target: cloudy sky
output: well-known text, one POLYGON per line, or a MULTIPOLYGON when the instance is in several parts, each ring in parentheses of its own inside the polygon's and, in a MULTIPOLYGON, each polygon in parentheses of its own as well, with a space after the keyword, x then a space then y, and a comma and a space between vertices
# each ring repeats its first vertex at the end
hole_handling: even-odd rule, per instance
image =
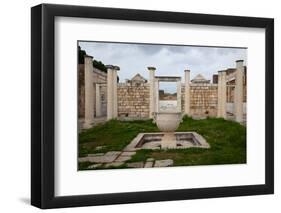
POLYGON ((212 75, 218 71, 223 69, 235 67, 235 61, 242 59, 247 63, 247 49, 243 48, 229 48, 193 46, 185 46, 140 44, 118 43, 88 42, 80 41, 78 45, 96 60, 101 61, 105 64, 110 64, 119 66, 121 71, 117 72, 122 83, 126 79, 131 79, 137 72, 147 79, 148 79, 149 74, 146 67, 151 66, 156 67, 156 75, 161 76, 181 76, 183 82, 184 74, 184 70, 187 69, 191 70, 191 79, 200 73, 207 79, 212 79, 212 75))

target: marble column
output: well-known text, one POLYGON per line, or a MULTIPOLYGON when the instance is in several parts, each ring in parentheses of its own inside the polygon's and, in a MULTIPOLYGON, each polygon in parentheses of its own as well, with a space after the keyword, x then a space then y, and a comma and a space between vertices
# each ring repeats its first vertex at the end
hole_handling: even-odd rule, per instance
POLYGON ((118 90, 117 85, 117 71, 121 70, 120 69, 118 66, 114 66, 113 77, 113 118, 117 118, 118 116, 118 99, 117 88, 118 90))
POLYGON ((226 80, 226 72, 224 71, 219 71, 218 78, 218 102, 217 113, 217 117, 225 118, 226 119, 226 87, 227 89, 226 80))
POLYGON ((101 115, 101 97, 100 92, 101 94, 100 88, 100 84, 96 84, 96 117, 100 117, 101 115))
POLYGON ((149 85, 150 91, 149 108, 149 118, 153 118, 153 115, 155 111, 155 81, 154 83, 155 79, 155 72, 156 68, 154 67, 149 67, 147 68, 149 72, 149 85))
POLYGON ((186 115, 190 115, 190 70, 185 70, 185 97, 184 95, 185 105, 184 112, 186 115))
POLYGON ((114 66, 110 65, 105 66, 107 67, 107 120, 109 120, 113 118, 113 87, 113 80, 114 66))
POLYGON ((93 64, 92 66, 93 57, 91 56, 87 56, 87 54, 84 58, 84 75, 85 95, 85 117, 84 121, 83 128, 88 128, 92 127, 92 124, 94 120, 94 93, 93 74, 93 64))
POLYGON ((243 60, 237 60, 236 63, 236 71, 235 86, 234 97, 235 115, 235 120, 238 122, 242 122, 243 120, 243 79, 244 71, 243 60))
POLYGON ((177 112, 182 112, 181 101, 181 85, 182 87, 181 79, 177 81, 177 112))

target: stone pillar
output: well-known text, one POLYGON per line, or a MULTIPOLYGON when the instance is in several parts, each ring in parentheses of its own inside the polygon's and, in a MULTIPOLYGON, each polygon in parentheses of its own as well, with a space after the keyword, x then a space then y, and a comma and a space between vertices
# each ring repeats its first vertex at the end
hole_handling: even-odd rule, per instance
POLYGON ((234 98, 235 116, 235 120, 238 122, 242 122, 243 120, 243 77, 244 71, 243 60, 237 60, 236 63, 236 72, 235 85, 234 98))
POLYGON ((184 95, 185 105, 184 112, 186 115, 190 115, 190 70, 185 70, 185 97, 184 95))
POLYGON ((117 85, 117 71, 121 70, 120 69, 118 66, 114 66, 113 79, 113 118, 117 118, 118 116, 118 101, 117 88, 118 90, 117 85))
POLYGON ((85 94, 85 117, 84 121, 83 128, 88 128, 92 127, 92 124, 94 120, 94 93, 93 74, 93 64, 92 66, 93 57, 89 56, 86 55, 84 59, 84 74, 85 94))
POLYGON ((226 87, 227 89, 226 80, 226 72, 224 71, 219 71, 218 80, 218 102, 217 113, 217 117, 220 117, 226 119, 226 87))
POLYGON ((153 114, 155 111, 155 87, 154 89, 155 81, 154 83, 155 79, 154 80, 155 76, 155 72, 156 68, 154 67, 149 67, 147 68, 149 72, 149 85, 150 91, 149 108, 149 118, 153 118, 153 114))
POLYGON ((181 82, 181 78, 178 82, 177 80, 177 112, 181 112, 182 111, 181 108, 181 84, 182 86, 181 82))
POLYGON ((100 88, 100 84, 96 84, 96 117, 100 117, 102 113, 101 112, 101 99, 100 92, 101 94, 100 88))
POLYGON ((154 92, 155 96, 154 100, 155 102, 154 101, 155 105, 154 112, 159 112, 159 82, 160 81, 156 80, 154 82, 155 91, 154 89, 155 93, 154 92))
POLYGON ((113 118, 113 80, 114 66, 110 65, 105 66, 107 67, 107 120, 109 120, 113 118))

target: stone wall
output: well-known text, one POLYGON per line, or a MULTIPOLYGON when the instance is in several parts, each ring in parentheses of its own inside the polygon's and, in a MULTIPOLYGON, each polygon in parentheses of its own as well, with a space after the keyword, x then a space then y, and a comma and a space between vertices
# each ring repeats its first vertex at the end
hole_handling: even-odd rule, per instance
POLYGON ((139 118, 149 118, 149 84, 145 83, 136 84, 126 83, 120 83, 119 82, 117 91, 118 97, 118 117, 123 118, 130 118, 134 119, 139 118))
MULTIPOLYGON (((228 86, 227 91, 227 103, 234 103, 234 95, 235 91, 234 93, 235 87, 233 86, 228 86)), ((247 86, 245 85, 243 85, 243 102, 245 102, 246 104, 247 100, 247 86)))
MULTIPOLYGON (((107 92, 106 88, 107 80, 107 74, 104 72, 103 72, 96 68, 93 68, 92 78, 93 80, 93 93, 94 103, 96 102, 96 84, 102 84, 105 86, 101 87, 100 92, 102 109, 102 113, 105 117, 106 114, 106 110, 105 112, 104 109, 106 109, 107 97, 107 92)), ((79 97, 78 104, 79 114, 79 118, 83 118, 85 115, 85 88, 84 69, 84 64, 79 64, 78 70, 79 68, 79 97)), ((96 110, 94 104, 94 115, 95 115, 96 110)))
POLYGON ((79 118, 84 118, 85 114, 85 90, 84 73, 84 64, 79 64, 78 67, 78 71, 79 77, 78 75, 79 80, 78 85, 79 90, 78 93, 78 111, 79 118))
MULTIPOLYGON (((216 117, 217 115, 217 104, 218 100, 217 91, 217 84, 190 84, 190 110, 191 116, 198 117, 205 117, 209 116, 212 117, 216 117)), ((184 99, 184 95, 185 89, 183 85, 182 87, 182 110, 183 112, 185 102, 184 99)))
MULTIPOLYGON (((118 83, 117 89, 118 105, 118 117, 122 119, 123 118, 134 119, 145 119, 149 118, 149 83, 141 82, 136 83, 132 82, 125 83, 118 83)), ((190 115, 194 117, 203 118, 208 116, 213 117, 217 117, 218 93, 218 85, 209 83, 190 83, 190 115)), ((95 94, 96 90, 95 84, 103 84, 104 86, 100 88, 101 103, 102 115, 106 117, 107 91, 106 86, 107 78, 107 74, 95 68, 94 67, 93 72, 94 103, 96 98, 95 94)), ((79 65, 79 117, 83 117, 85 108, 84 105, 85 100, 84 89, 84 81, 83 79, 84 65, 79 65)), ((185 102, 185 87, 182 82, 181 91, 181 109, 184 114, 185 102)), ((227 102, 233 102, 234 96, 234 87, 229 87, 229 90, 227 90, 227 102)), ((244 102, 246 102, 246 85, 244 85, 244 102)), ((96 110, 94 108, 94 113, 96 110)))
MULTIPOLYGON (((94 90, 96 93, 96 89, 95 85, 98 84, 103 85, 100 89, 100 95, 101 111, 102 115, 100 116, 106 116, 107 110, 107 86, 106 88, 107 80, 107 73, 103 72, 96 68, 94 68, 93 71, 93 76, 94 90)), ((96 113, 96 109, 94 109, 95 113, 96 113)), ((96 99, 96 97, 93 98, 96 99)), ((96 114, 94 115, 96 116, 96 114)), ((96 100, 95 101, 96 103, 96 100)))
MULTIPOLYGON (((129 83, 118 83, 118 117, 123 118, 149 118, 149 84, 133 85, 129 83)), ((208 116, 213 117, 217 116, 217 84, 191 84, 190 87, 191 96, 190 109, 191 116, 200 117, 206 117, 208 116)), ((181 94, 182 102, 182 112, 184 112, 184 106, 185 102, 184 97, 185 88, 182 84, 182 96, 181 94)))

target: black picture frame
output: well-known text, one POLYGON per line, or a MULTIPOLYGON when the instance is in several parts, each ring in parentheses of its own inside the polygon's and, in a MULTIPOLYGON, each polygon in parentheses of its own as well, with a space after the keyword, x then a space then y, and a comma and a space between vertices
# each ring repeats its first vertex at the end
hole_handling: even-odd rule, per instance
POLYGON ((46 4, 42 4, 31 8, 31 115, 31 204, 37 207, 45 209, 49 208, 70 207, 114 204, 148 202, 220 197, 270 194, 274 193, 274 20, 270 18, 264 18, 233 16, 201 14, 172 12, 108 8, 98 7, 74 6, 46 4), (55 141, 54 135, 55 131, 55 115, 54 54, 55 49, 54 38, 54 21, 57 16, 69 17, 92 18, 153 22, 229 26, 257 28, 264 28, 266 33, 265 63, 266 106, 265 117, 265 184, 257 185, 231 186, 207 188, 154 191, 102 194, 63 196, 57 197, 54 195, 55 183, 54 159, 55 141))

